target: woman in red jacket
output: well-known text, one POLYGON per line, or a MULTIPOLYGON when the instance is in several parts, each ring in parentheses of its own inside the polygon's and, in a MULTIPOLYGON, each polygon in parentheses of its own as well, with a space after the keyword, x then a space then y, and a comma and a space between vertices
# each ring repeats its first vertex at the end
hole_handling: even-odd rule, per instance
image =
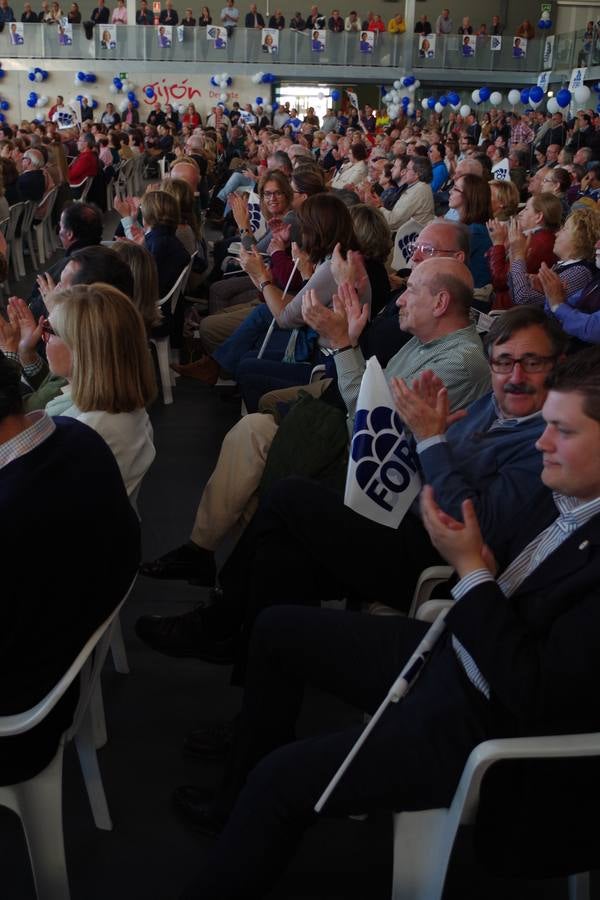
POLYGON ((189 126, 192 130, 200 126, 201 122, 200 116, 196 109, 194 104, 190 102, 182 118, 182 124, 189 126))
MULTIPOLYGON (((543 261, 551 268, 557 260, 553 250, 556 233, 561 224, 562 214, 562 205, 559 198, 549 193, 541 193, 530 197, 518 218, 521 227, 527 236, 526 265, 528 274, 537 274, 543 261)), ((513 306, 508 285, 509 262, 508 251, 508 224, 497 220, 488 223, 488 230, 493 244, 487 253, 495 296, 492 309, 506 309, 513 306)))

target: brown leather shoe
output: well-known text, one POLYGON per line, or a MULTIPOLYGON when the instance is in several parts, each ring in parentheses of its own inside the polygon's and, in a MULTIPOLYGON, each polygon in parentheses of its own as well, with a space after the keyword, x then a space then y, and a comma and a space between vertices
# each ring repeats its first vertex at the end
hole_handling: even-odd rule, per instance
POLYGON ((172 363, 169 367, 182 376, 193 378, 209 385, 215 385, 220 375, 220 365, 210 356, 207 355, 194 362, 186 364, 180 364, 172 363))

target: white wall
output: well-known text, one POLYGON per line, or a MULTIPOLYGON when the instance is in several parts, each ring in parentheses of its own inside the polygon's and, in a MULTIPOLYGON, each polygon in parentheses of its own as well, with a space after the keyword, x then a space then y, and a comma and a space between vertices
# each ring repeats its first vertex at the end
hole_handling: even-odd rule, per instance
MULTIPOLYGON (((163 75, 158 72, 142 72, 128 71, 125 62, 101 71, 103 63, 93 62, 89 65, 80 64, 78 70, 96 73, 97 83, 75 86, 74 79, 76 71, 52 70, 49 62, 32 60, 31 65, 48 65, 49 78, 44 82, 36 83, 28 80, 28 65, 23 69, 12 68, 10 60, 2 63, 7 75, 0 81, 0 97, 11 104, 6 116, 10 122, 33 119, 40 110, 30 109, 26 103, 29 93, 33 90, 40 96, 47 96, 49 100, 46 112, 58 93, 68 101, 80 94, 88 94, 99 102, 96 118, 108 100, 118 105, 125 95, 111 93, 109 89, 115 75, 126 72, 128 78, 135 86, 135 93, 140 105, 140 115, 144 120, 153 103, 144 96, 144 88, 150 85, 154 88, 161 103, 170 102, 176 106, 193 102, 204 119, 218 101, 222 91, 211 86, 209 74, 192 74, 189 70, 163 75)), ((271 98, 271 87, 265 84, 257 85, 253 84, 250 77, 235 75, 231 88, 226 90, 228 102, 253 103, 259 95, 267 104, 271 98)), ((227 71, 224 66, 218 71, 227 71)))

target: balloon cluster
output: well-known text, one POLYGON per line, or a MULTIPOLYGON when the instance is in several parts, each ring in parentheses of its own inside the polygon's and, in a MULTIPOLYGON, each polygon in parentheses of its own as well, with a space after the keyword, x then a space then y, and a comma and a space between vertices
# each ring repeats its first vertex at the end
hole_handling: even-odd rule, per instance
MULTIPOLYGON (((139 102, 136 97, 135 92, 135 88, 132 82, 126 79, 122 79, 118 76, 115 76, 108 90, 113 94, 122 93, 126 95, 119 104, 119 111, 123 112, 127 110, 129 101, 136 110, 139 106, 139 102)), ((148 96, 148 89, 145 90, 146 96, 148 96)), ((152 88, 152 97, 155 91, 152 88)))
MULTIPOLYGON (((36 108, 34 107, 42 108, 48 104, 48 97, 38 95, 35 91, 31 91, 28 96, 26 103, 29 108, 36 108)), ((8 109, 8 104, 5 106, 2 105, 7 101, 3 101, 0 105, 0 109, 8 109)))
POLYGON ((5 121, 5 117, 4 112, 8 110, 10 106, 9 101, 2 99, 0 102, 0 123, 3 123, 5 121))
POLYGON ((271 73, 258 72, 253 75, 251 79, 254 84, 271 84, 276 81, 276 76, 271 73))
POLYGON ((49 77, 49 73, 45 70, 38 67, 30 68, 28 72, 28 80, 32 82, 40 82, 44 81, 49 77))
POLYGON ((388 114, 391 119, 395 119, 401 112, 408 116, 414 115, 414 93, 420 86, 420 82, 412 75, 407 75, 400 79, 394 81, 392 89, 382 95, 382 101, 387 107, 388 114))
POLYGON ((78 71, 75 76, 74 81, 75 85, 78 86, 85 83, 94 84, 97 80, 97 76, 93 73, 89 72, 87 73, 83 71, 78 71))
POLYGON ((548 10, 544 10, 541 15, 540 19, 538 22, 538 26, 541 30, 550 29, 553 23, 550 18, 550 13, 548 10))
POLYGON ((226 88, 231 86, 233 82, 233 78, 227 73, 222 73, 220 74, 212 75, 210 78, 210 82, 211 86, 216 87, 226 88))
MULTIPOLYGON (((425 98, 421 101, 422 108, 425 110, 429 109, 438 113, 439 114, 443 112, 448 106, 455 111, 459 110, 461 106, 460 96, 454 91, 450 91, 448 94, 440 96, 437 100, 433 96, 425 98)), ((468 110, 467 115, 470 111, 469 107, 468 110)))
POLYGON ((2 67, 2 63, 0 61, 0 79, 4 78, 6 73, 3 69, 2 67))
POLYGON ((99 105, 97 100, 96 100, 88 94, 83 95, 79 93, 74 99, 77 103, 81 104, 84 98, 87 100, 92 109, 96 109, 99 105))

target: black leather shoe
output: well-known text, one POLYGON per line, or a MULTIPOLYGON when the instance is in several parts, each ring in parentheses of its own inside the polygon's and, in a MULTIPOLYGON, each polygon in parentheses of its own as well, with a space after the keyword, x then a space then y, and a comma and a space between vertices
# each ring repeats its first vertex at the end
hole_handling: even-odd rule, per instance
POLYGON ((184 741, 183 750, 185 756, 196 759, 213 759, 220 760, 227 756, 233 743, 234 723, 229 721, 215 721, 206 723, 198 728, 188 733, 184 741))
POLYGON ((189 542, 152 561, 143 563, 140 567, 140 573, 146 576, 158 579, 176 579, 193 580, 195 584, 209 587, 213 587, 216 577, 216 568, 213 553, 189 542))
POLYGON ((236 636, 220 640, 206 634, 203 625, 204 606, 199 606, 190 612, 179 616, 166 617, 155 615, 143 615, 136 621, 135 630, 139 638, 151 648, 168 656, 178 658, 196 658, 212 663, 230 665, 234 660, 236 645, 236 636))
POLYGON ((224 818, 214 811, 214 792, 194 785, 187 785, 176 788, 173 794, 173 806, 178 816, 183 822, 194 830, 211 837, 215 837, 219 835, 225 824, 224 818))

